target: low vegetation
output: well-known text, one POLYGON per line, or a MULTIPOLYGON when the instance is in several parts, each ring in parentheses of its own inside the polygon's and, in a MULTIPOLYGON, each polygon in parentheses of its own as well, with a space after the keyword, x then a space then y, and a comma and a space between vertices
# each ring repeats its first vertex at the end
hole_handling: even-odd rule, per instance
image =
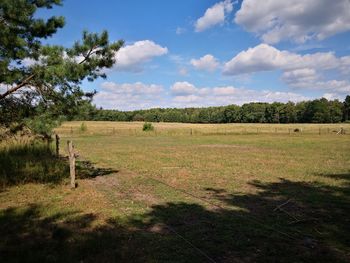
POLYGON ((152 124, 152 123, 147 122, 145 123, 144 124, 142 130, 145 131, 153 131, 154 129, 153 125, 152 124))
MULTIPOLYGON (((0 248, 1 258, 8 262, 28 261, 85 262, 105 261, 160 262, 172 260, 182 262, 232 262, 236 261, 253 262, 277 261, 284 262, 345 262, 349 260, 350 241, 347 235, 350 231, 348 219, 350 199, 349 181, 350 177, 350 135, 338 135, 332 132, 323 134, 303 132, 311 126, 316 132, 320 126, 327 131, 327 126, 299 125, 303 131, 291 134, 278 132, 268 124, 257 125, 253 128, 270 129, 270 133, 209 134, 219 125, 156 123, 157 134, 142 133, 143 123, 85 122, 89 132, 83 134, 79 132, 80 122, 68 123, 56 130, 62 138, 61 156, 66 156, 65 146, 67 138, 73 140, 79 155, 79 166, 90 171, 78 170, 78 189, 70 190, 65 180, 55 183, 35 182, 28 180, 17 183, 7 184, 0 193, 0 248), (116 134, 101 134, 107 125, 116 129, 116 134), (204 136, 188 133, 188 128, 208 133, 204 136), (129 126, 133 125, 140 131, 136 136, 129 126), (75 127, 73 134, 66 127, 75 127), (177 130, 176 134, 162 132, 177 130), (120 135, 121 130, 128 131, 120 135)), ((244 128, 248 130, 252 124, 246 124, 244 128)))

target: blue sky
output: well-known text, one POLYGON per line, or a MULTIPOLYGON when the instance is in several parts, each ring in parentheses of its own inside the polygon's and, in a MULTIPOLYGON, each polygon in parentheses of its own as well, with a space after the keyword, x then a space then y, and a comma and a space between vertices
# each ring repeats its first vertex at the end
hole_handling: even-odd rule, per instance
POLYGON ((127 43, 116 56, 117 64, 107 71, 108 76, 107 80, 99 80, 92 83, 82 83, 85 90, 95 89, 99 92, 94 101, 97 106, 123 110, 159 107, 182 107, 239 104, 252 101, 299 101, 323 96, 331 99, 338 98, 342 100, 346 94, 350 94, 350 0, 292 0, 288 1, 272 0, 215 1, 211 0, 181 0, 175 1, 153 0, 120 1, 104 0, 99 1, 65 0, 63 6, 39 13, 39 16, 63 15, 66 19, 66 26, 55 35, 49 42, 69 46, 81 37, 81 32, 86 29, 93 32, 108 30, 111 41, 122 39, 127 43))

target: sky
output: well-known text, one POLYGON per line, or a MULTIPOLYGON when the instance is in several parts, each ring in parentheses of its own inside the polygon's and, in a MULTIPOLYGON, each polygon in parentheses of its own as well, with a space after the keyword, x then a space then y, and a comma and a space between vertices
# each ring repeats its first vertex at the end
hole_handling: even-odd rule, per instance
POLYGON ((96 106, 108 109, 129 110, 163 107, 200 107, 236 104, 241 105, 248 102, 295 102, 322 97, 343 100, 350 90, 350 0, 243 0, 239 1, 229 0, 218 1, 212 0, 136 0, 132 1, 110 0, 91 1, 75 0, 65 0, 62 7, 41 11, 38 16, 64 15, 66 19, 66 26, 51 38, 47 42, 64 45, 68 47, 81 38, 82 31, 99 32, 107 30, 112 42, 123 38, 125 45, 116 55, 117 62, 113 68, 107 70, 107 79, 100 79, 92 83, 83 82, 83 90, 98 90, 94 100, 96 106))

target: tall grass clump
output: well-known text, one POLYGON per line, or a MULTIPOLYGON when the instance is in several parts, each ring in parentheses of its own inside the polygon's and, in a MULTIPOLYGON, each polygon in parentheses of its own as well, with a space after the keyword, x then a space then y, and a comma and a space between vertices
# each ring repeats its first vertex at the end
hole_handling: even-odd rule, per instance
POLYGON ((87 124, 86 126, 85 122, 82 122, 80 126, 80 131, 82 132, 86 132, 87 130, 87 124))
POLYGON ((0 146, 0 188, 8 186, 31 182, 42 183, 56 183, 60 182, 69 175, 69 171, 68 166, 64 160, 55 157, 53 149, 42 143, 33 143, 31 144, 12 144, 4 146, 0 146))
POLYGON ((143 129, 141 130, 146 131, 153 131, 154 130, 154 126, 151 124, 153 123, 145 122, 143 126, 143 129))

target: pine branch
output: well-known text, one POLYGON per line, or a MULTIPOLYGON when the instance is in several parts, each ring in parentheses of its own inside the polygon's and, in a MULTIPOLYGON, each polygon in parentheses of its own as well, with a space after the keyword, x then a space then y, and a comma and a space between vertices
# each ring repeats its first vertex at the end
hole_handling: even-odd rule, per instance
POLYGON ((21 83, 14 87, 6 91, 5 93, 1 94, 0 95, 0 100, 4 99, 6 97, 11 94, 15 92, 19 89, 28 84, 28 82, 36 75, 34 74, 33 74, 29 76, 21 82, 21 83))

